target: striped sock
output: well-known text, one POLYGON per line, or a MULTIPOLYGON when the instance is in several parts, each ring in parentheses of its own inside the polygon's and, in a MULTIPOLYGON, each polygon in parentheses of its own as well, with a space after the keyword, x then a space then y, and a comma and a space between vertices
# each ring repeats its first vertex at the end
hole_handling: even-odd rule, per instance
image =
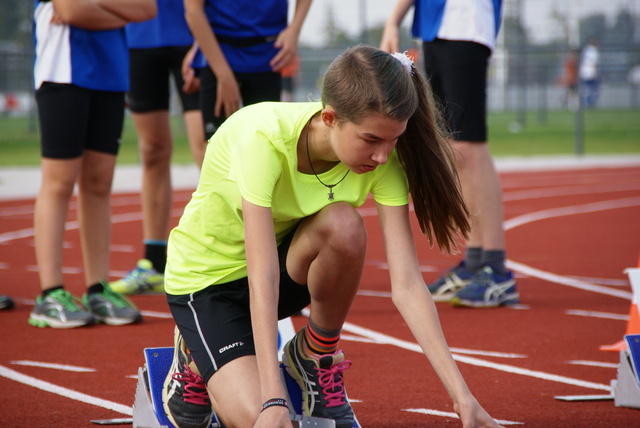
POLYGON ((327 330, 318 326, 309 318, 305 331, 305 342, 310 353, 320 355, 331 354, 337 352, 338 343, 340 339, 341 329, 337 330, 327 330))

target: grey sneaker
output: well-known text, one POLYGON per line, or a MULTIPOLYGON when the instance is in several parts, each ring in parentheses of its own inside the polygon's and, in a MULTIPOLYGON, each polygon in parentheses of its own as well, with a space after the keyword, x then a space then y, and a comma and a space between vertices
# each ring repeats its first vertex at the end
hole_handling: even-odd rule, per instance
POLYGON ((73 328, 93 324, 95 321, 94 316, 86 310, 79 300, 64 289, 58 289, 48 294, 46 297, 38 296, 36 302, 28 320, 29 324, 36 327, 69 328, 73 328))
POLYGON ((303 401, 302 406, 304 415, 335 420, 337 428, 353 428, 355 416, 346 396, 346 392, 344 387, 343 372, 351 366, 351 362, 345 359, 342 351, 322 356, 318 359, 306 356, 302 349, 302 344, 305 327, 296 334, 293 339, 285 345, 283 359, 283 363, 287 371, 298 384, 302 391, 303 401))
POLYGON ((104 288, 102 292, 98 293, 85 294, 83 297, 83 303, 92 313, 98 322, 102 322, 109 325, 123 325, 142 321, 142 316, 134 304, 124 296, 113 291, 106 282, 101 283, 104 288))
POLYGON ((15 304, 13 300, 9 297, 5 295, 0 295, 0 310, 9 310, 14 308, 15 304))

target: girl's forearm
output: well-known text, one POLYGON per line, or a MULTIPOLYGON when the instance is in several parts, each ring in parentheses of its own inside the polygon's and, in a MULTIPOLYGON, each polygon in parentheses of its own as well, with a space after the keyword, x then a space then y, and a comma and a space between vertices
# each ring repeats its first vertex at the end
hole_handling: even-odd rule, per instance
POLYGON ((400 293, 394 293, 394 302, 421 348, 431 364, 451 398, 456 403, 468 398, 471 394, 451 354, 445 339, 433 300, 427 295, 428 291, 425 284, 416 285, 414 292, 407 290, 400 293))
POLYGON ((129 22, 139 22, 154 18, 157 13, 157 5, 155 0, 95 0, 102 8, 119 16, 123 19, 129 22))

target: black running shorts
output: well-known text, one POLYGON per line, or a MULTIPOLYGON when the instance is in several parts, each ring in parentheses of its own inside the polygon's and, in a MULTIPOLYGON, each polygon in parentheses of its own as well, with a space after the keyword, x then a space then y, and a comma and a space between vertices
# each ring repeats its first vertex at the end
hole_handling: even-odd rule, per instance
POLYGON ((199 93, 187 94, 182 91, 184 82, 181 71, 182 61, 191 46, 173 46, 168 47, 129 50, 130 68, 130 89, 127 95, 129 109, 133 112, 140 113, 162 110, 169 110, 170 102, 170 76, 172 76, 180 99, 183 111, 199 110, 199 93))
MULTIPOLYGON (((280 101, 282 83, 280 73, 270 72, 264 72, 260 73, 233 73, 239 85, 243 106, 254 104, 259 102, 272 101, 280 101)), ((200 93, 200 104, 204 122, 205 137, 208 142, 217 129, 226 119, 224 110, 217 118, 214 114, 217 93, 217 79, 209 67, 198 69, 198 74, 201 86, 200 93)))
POLYGON ((430 42, 423 42, 423 50, 426 75, 431 85, 436 100, 442 105, 444 114, 454 139, 459 141, 478 142, 483 143, 487 141, 486 110, 487 98, 486 94, 488 61, 491 53, 490 49, 484 45, 472 42, 436 39, 430 42))
POLYGON ((41 139, 41 148, 42 158, 69 159, 80 157, 84 150, 90 150, 117 155, 119 148, 123 124, 125 96, 124 92, 116 92, 93 90, 79 87, 75 85, 46 82, 36 91, 35 97, 39 115, 41 139))
MULTIPOLYGON (((240 357, 255 354, 255 348, 251 323, 248 279, 244 278, 224 284, 212 285, 201 291, 186 295, 167 295, 169 306, 175 321, 184 339, 205 382, 223 365, 240 357)), ((310 296, 307 286, 295 283, 286 270, 286 256, 295 230, 284 241, 278 248, 280 264, 280 296, 278 308, 278 319, 283 319, 298 312, 310 303, 310 296)))

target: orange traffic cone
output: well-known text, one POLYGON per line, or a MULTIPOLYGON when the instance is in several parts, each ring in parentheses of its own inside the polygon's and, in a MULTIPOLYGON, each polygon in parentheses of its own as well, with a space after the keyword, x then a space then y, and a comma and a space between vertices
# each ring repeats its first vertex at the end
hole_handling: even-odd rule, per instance
MULTIPOLYGON (((640 260, 639 258, 638 268, 630 268, 625 270, 629 277, 632 288, 632 295, 633 293, 632 302, 630 308, 629 317, 625 333, 625 335, 636 334, 640 334, 640 314, 638 306, 640 302, 640 260)), ((623 349, 627 349, 627 345, 624 339, 611 345, 603 345, 599 347, 600 350, 607 351, 619 351, 623 349)))

